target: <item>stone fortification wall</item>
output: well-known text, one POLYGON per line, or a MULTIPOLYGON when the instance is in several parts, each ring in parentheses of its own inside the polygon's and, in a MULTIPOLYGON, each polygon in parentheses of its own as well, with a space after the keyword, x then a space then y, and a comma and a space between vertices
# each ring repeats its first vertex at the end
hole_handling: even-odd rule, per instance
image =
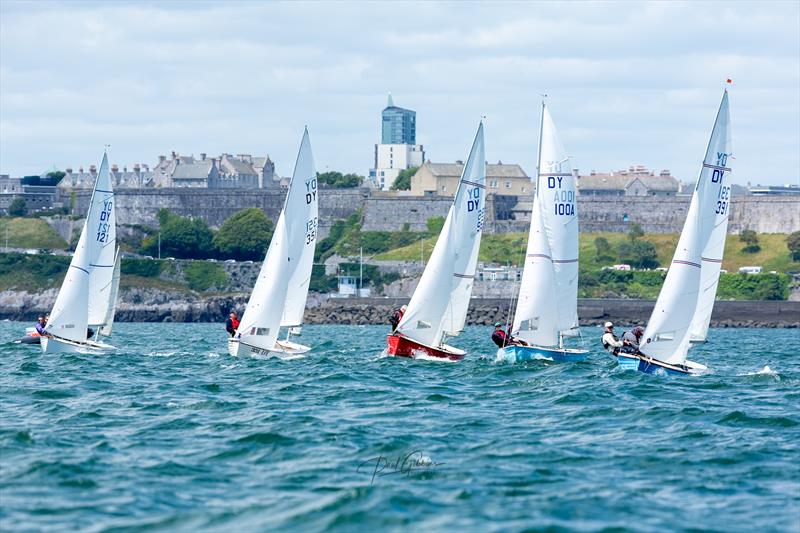
MULTIPOLYGON (((238 210, 250 207, 262 208, 273 221, 280 212, 285 194, 284 190, 208 189, 187 189, 122 189, 116 192, 118 220, 121 224, 157 225, 156 216, 159 209, 166 208, 180 215, 200 217, 215 228, 238 210)), ((373 194, 363 189, 320 189, 320 236, 325 236, 333 222, 363 209, 363 225, 365 231, 400 231, 407 224, 411 231, 425 231, 428 218, 446 215, 453 197, 425 196, 394 196, 383 193, 373 194)), ((603 198, 577 196, 581 230, 586 232, 603 231, 626 232, 633 223, 639 223, 646 233, 678 233, 682 228, 690 201, 690 196, 656 197, 627 197, 603 198)), ((789 233, 800 229, 800 196, 772 197, 746 196, 733 198, 729 232, 738 233, 746 228, 762 233, 789 233)), ((490 194, 486 199, 485 229, 489 233, 528 230, 528 220, 515 220, 511 209, 518 203, 529 208, 533 197, 496 196, 490 194)), ((88 206, 91 191, 82 191, 77 194, 76 214, 84 214, 88 206)), ((524 209, 515 212, 521 218, 526 213, 524 209)))
MULTIPOLYGON (((627 232, 633 223, 638 223, 646 233, 679 233, 682 229, 691 200, 691 196, 655 197, 631 197, 603 198, 578 196, 578 204, 581 231, 588 232, 608 231, 615 232, 627 232)), ((776 197, 735 197, 732 202, 729 229, 730 233, 738 234, 744 229, 752 229, 760 233, 789 233, 800 230, 800 196, 776 197)), ((407 222, 412 230, 424 230, 428 219, 435 216, 446 216, 452 198, 426 197, 375 198, 367 199, 364 211, 364 230, 399 231, 407 222)), ((528 230, 528 220, 515 220, 510 218, 509 198, 513 198, 530 207, 533 197, 501 197, 489 196, 487 202, 486 231, 490 233, 523 232, 528 230)))
MULTIPOLYGON (((286 190, 244 189, 208 189, 174 188, 172 189, 122 189, 115 191, 117 219, 119 224, 142 224, 150 226, 158 226, 156 215, 160 209, 166 208, 181 216, 200 217, 213 227, 218 227, 228 218, 239 210, 254 207, 264 210, 269 218, 276 220, 283 206, 286 190)), ((335 220, 347 217, 356 212, 363 204, 369 193, 367 189, 320 189, 320 236, 324 238, 335 220)), ((84 215, 88 208, 91 191, 80 191, 76 200, 76 214, 84 215)))

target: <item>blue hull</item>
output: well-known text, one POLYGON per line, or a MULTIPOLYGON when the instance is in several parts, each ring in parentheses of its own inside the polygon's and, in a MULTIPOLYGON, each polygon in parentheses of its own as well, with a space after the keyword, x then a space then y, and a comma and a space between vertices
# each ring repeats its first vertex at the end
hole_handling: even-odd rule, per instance
POLYGON ((685 370, 679 367, 672 365, 668 365, 665 363, 660 363, 654 360, 645 360, 638 357, 620 354, 617 358, 619 366, 625 370, 630 370, 637 371, 649 374, 684 375, 691 374, 688 368, 685 370))
POLYGON ((536 360, 547 360, 557 362, 578 362, 585 361, 588 353, 588 350, 561 349, 531 346, 508 346, 497 350, 497 358, 503 360, 510 362, 520 362, 536 360))

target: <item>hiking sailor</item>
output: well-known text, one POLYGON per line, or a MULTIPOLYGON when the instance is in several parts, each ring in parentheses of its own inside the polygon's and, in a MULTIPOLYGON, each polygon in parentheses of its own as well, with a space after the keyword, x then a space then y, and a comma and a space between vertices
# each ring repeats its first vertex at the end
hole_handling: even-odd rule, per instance
POLYGON ((605 322, 604 326, 605 330, 601 340, 604 348, 611 354, 616 356, 624 345, 624 342, 616 337, 613 332, 613 322, 605 322))

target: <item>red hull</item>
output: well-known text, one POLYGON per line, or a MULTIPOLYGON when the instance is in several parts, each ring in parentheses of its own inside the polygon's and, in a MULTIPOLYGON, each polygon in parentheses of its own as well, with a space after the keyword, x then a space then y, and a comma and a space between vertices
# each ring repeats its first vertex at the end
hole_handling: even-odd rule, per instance
POLYGON ((416 342, 406 337, 395 335, 387 335, 387 352, 389 355, 413 358, 417 354, 421 353, 428 356, 456 361, 463 359, 465 354, 463 353, 456 353, 423 345, 416 342))

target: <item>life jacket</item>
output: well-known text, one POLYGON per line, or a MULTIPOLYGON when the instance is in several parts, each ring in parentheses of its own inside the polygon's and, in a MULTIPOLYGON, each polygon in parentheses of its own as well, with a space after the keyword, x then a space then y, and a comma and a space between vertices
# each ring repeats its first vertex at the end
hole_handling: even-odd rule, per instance
POLYGON ((507 334, 502 330, 497 330, 492 333, 491 337, 493 341, 499 348, 503 348, 508 345, 508 341, 507 334))
MULTIPOLYGON (((604 349, 613 355, 618 355, 619 351, 618 347, 613 346, 606 341, 605 335, 610 332, 604 332, 603 336, 601 337, 601 341, 604 349)), ((612 332, 611 335, 616 342, 618 339, 612 332)))

